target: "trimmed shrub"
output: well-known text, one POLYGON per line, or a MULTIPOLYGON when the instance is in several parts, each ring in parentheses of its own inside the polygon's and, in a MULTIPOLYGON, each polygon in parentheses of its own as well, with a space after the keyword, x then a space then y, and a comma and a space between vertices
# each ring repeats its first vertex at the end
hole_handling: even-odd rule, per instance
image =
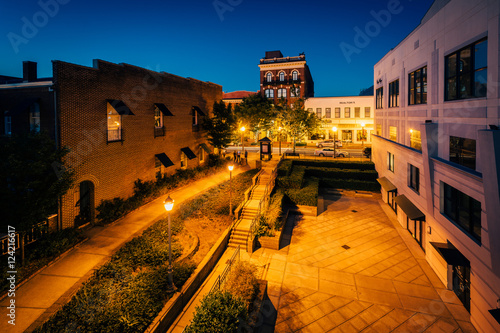
POLYGON ((307 167, 305 171, 306 176, 311 176, 320 178, 341 179, 352 179, 368 181, 375 181, 378 177, 377 171, 373 170, 342 169, 335 168, 315 167, 307 167))
POLYGON ((337 179, 321 178, 321 186, 329 188, 348 189, 352 190, 375 191, 380 191, 380 183, 373 181, 365 181, 353 179, 337 179))
POLYGON ((287 189, 285 192, 288 197, 294 204, 299 205, 313 206, 317 206, 318 191, 319 183, 319 179, 314 177, 310 177, 305 179, 305 183, 303 188, 298 189, 294 188, 287 189))
POLYGON ((244 261, 240 261, 232 267, 232 269, 227 278, 226 282, 224 286, 225 290, 229 291, 233 296, 241 298, 244 302, 247 310, 249 310, 257 291, 258 287, 258 281, 256 277, 257 267, 249 262, 244 261))
POLYGON ((291 172, 293 164, 293 161, 291 160, 283 160, 280 164, 278 168, 277 175, 277 177, 284 177, 289 176, 289 175, 291 172))
POLYGON ((367 161, 325 161, 303 160, 293 160, 293 165, 296 166, 298 165, 303 166, 315 167, 334 168, 347 169, 368 170, 375 170, 375 166, 373 162, 367 161))
POLYGON ((239 326, 247 320, 247 310, 244 301, 240 298, 235 297, 230 293, 226 291, 224 292, 217 291, 217 292, 210 293, 202 299, 200 306, 196 307, 196 311, 191 324, 186 327, 184 332, 189 333, 216 333, 237 332, 239 326))

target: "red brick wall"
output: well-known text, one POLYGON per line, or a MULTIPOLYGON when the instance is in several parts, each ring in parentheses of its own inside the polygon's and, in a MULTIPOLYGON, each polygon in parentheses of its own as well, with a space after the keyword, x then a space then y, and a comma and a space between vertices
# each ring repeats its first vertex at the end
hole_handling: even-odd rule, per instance
MULTIPOLYGON (((53 63, 55 89, 60 113, 61 135, 61 144, 72 149, 66 160, 75 169, 77 184, 85 180, 93 181, 95 188, 95 207, 103 200, 118 197, 126 198, 133 194, 134 181, 140 178, 145 181, 155 179, 155 154, 165 153, 175 165, 165 169, 165 173, 172 174, 180 167, 181 147, 189 147, 198 156, 199 145, 206 142, 204 131, 192 132, 191 108, 196 105, 208 116, 212 109, 214 101, 222 99, 222 86, 193 79, 188 79, 169 74, 161 74, 130 65, 119 65, 100 61, 92 68, 56 61, 53 63), (135 115, 122 115, 123 142, 107 142, 107 99, 122 100, 135 115), (154 137, 154 103, 164 103, 174 115, 164 116, 165 136, 154 137)), ((62 227, 72 226, 76 212, 74 190, 70 190, 62 199, 62 227)), ((188 161, 188 167, 198 166, 198 158, 188 161)))
MULTIPOLYGON (((284 69, 261 69, 260 74, 261 93, 265 96, 265 89, 274 89, 274 103, 276 104, 278 100, 277 89, 282 88, 287 88, 287 99, 292 103, 294 98, 290 98, 290 87, 292 87, 292 84, 288 84, 289 79, 291 81, 293 71, 298 71, 298 77, 301 82, 298 86, 300 87, 300 98, 310 97, 314 97, 314 88, 311 75, 309 69, 307 65, 301 68, 296 68, 292 67, 284 69), (271 72, 273 76, 273 83, 276 82, 277 83, 267 86, 266 76, 268 72, 271 72), (279 78, 279 74, 282 70, 285 74, 285 79, 287 82, 286 84, 280 84, 279 78)), ((283 63, 276 63, 277 66, 283 65, 283 63)))

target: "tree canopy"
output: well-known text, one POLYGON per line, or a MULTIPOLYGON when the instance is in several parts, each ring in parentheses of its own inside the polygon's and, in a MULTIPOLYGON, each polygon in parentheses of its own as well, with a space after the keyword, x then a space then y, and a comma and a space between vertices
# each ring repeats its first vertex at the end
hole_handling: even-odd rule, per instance
POLYGON ((220 101, 221 102, 214 102, 213 111, 213 117, 206 119, 203 125, 207 132, 207 138, 211 145, 216 148, 220 149, 225 147, 231 142, 232 134, 235 128, 235 119, 234 115, 232 111, 231 105, 226 106, 224 102, 220 101))
POLYGON ((270 129, 272 126, 272 122, 276 116, 275 110, 272 106, 271 101, 260 93, 256 93, 245 98, 243 100, 235 109, 235 114, 237 118, 237 122, 251 131, 264 131, 270 129))
POLYGON ((0 210, 2 214, 2 226, 10 225, 15 227, 17 231, 28 231, 36 224, 41 222, 52 214, 57 213, 58 199, 71 187, 73 180, 73 172, 64 168, 62 160, 69 150, 56 148, 53 140, 45 133, 37 133, 32 133, 0 139, 0 199, 0 210))

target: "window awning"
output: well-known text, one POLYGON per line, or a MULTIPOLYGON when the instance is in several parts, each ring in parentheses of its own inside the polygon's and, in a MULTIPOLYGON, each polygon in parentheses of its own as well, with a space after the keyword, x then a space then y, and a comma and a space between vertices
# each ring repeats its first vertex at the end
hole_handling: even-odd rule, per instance
POLYGON ((455 248, 452 244, 446 243, 430 242, 430 243, 449 265, 457 266, 470 267, 470 263, 468 259, 455 248))
POLYGON ((410 220, 425 220, 425 214, 420 211, 405 195, 398 195, 394 200, 397 204, 405 213, 410 220))
POLYGON ((390 192, 395 191, 398 189, 385 177, 380 177, 382 178, 378 178, 377 180, 385 191, 390 192))
POLYGON ((154 103, 154 104, 160 111, 163 115, 168 116, 173 116, 173 115, 170 111, 166 106, 165 104, 161 103, 154 103))
POLYGON ((124 102, 120 100, 108 99, 107 100, 107 101, 115 110, 118 114, 123 115, 135 115, 132 112, 124 102))
POLYGON ((204 112, 197 106, 192 106, 192 111, 193 115, 195 111, 196 112, 200 115, 203 116, 205 116, 204 112))
POLYGON ((203 143, 201 144, 200 145, 200 146, 203 150, 209 154, 211 153, 211 152, 208 146, 206 145, 208 144, 203 143))
POLYGON ((39 98, 28 98, 19 103, 12 109, 5 113, 5 115, 10 116, 12 116, 29 110, 30 106, 39 101, 39 98))
POLYGON ((181 150, 187 157, 187 158, 191 160, 192 159, 196 158, 196 156, 189 147, 183 147, 185 148, 181 148, 181 150))
POLYGON ((165 153, 160 153, 162 154, 157 154, 155 155, 160 161, 163 165, 165 167, 169 167, 174 165, 174 164, 168 157, 165 153))
POLYGON ((500 322, 500 309, 491 309, 493 310, 488 310, 488 311, 499 324, 500 322))

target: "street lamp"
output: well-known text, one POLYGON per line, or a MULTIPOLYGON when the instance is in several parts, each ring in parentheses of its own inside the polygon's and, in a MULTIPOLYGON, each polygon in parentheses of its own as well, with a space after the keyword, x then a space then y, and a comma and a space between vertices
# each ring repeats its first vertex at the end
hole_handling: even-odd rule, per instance
POLYGON ((279 132, 279 153, 281 159, 281 133, 282 127, 280 126, 278 130, 279 132))
POLYGON ((241 133, 241 146, 242 144, 241 152, 240 161, 242 157, 243 157, 244 153, 244 134, 245 128, 243 125, 240 129, 241 133))
POLYGON ((336 158, 336 141, 337 127, 333 126, 335 127, 332 127, 332 131, 334 132, 334 153, 333 157, 336 158))
POLYGON ((167 288, 169 292, 173 292, 177 289, 176 288, 173 282, 172 265, 172 261, 171 256, 172 258, 171 243, 171 216, 170 212, 172 211, 174 204, 174 200, 169 197, 171 196, 169 196, 165 199, 164 203, 164 207, 168 213, 168 234, 169 252, 169 256, 168 277, 168 288, 167 288))
POLYGON ((231 193, 232 187, 232 171, 234 167, 234 165, 229 165, 228 167, 230 174, 230 181, 229 198, 229 216, 231 217, 233 216, 232 209, 231 193))
POLYGON ((362 135, 361 139, 362 143, 362 147, 364 147, 365 131, 365 123, 361 123, 362 131, 362 135))

